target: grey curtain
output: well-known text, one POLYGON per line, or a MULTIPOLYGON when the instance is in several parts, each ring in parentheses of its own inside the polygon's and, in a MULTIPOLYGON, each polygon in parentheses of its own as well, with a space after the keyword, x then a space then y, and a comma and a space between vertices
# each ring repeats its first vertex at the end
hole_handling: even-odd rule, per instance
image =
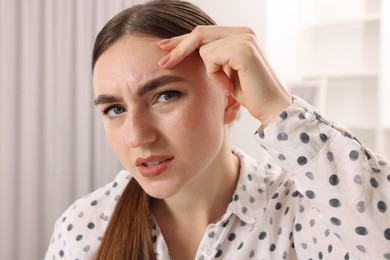
POLYGON ((121 167, 106 141, 100 120, 100 115, 93 106, 90 60, 94 37, 98 31, 109 18, 120 10, 131 5, 134 1, 126 0, 0 0, 0 241, 0 259, 42 259, 49 241, 55 219, 72 201, 111 180, 121 167))

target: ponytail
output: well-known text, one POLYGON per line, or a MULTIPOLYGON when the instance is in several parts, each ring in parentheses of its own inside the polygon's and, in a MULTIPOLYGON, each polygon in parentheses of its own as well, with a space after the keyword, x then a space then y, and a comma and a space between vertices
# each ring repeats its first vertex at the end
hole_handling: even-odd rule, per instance
POLYGON ((134 178, 132 178, 126 187, 118 202, 112 215, 100 246, 95 256, 95 260, 151 260, 155 259, 152 243, 152 230, 151 217, 149 208, 150 202, 150 198, 145 192, 134 178))

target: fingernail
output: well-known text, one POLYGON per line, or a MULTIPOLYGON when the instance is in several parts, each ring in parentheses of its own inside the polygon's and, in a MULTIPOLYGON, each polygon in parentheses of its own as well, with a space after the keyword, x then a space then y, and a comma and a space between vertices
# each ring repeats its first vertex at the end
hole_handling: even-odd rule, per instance
POLYGON ((170 42, 170 39, 163 39, 159 41, 158 44, 159 45, 161 46, 162 45, 166 44, 170 42))
POLYGON ((166 55, 158 61, 158 63, 161 67, 162 66, 167 63, 170 58, 170 54, 169 53, 166 55))

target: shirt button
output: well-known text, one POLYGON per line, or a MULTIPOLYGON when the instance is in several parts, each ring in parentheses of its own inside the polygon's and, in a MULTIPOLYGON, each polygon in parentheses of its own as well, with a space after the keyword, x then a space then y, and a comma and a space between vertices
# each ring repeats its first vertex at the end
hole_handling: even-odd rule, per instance
POLYGON ((202 254, 207 257, 210 257, 212 254, 212 250, 208 248, 207 248, 203 250, 202 254))

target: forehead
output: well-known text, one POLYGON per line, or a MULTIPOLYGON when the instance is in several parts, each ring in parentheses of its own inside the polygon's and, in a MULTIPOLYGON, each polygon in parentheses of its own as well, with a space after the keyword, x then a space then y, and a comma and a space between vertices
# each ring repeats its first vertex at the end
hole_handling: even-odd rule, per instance
POLYGON ((139 81, 148 74, 155 74, 160 69, 157 63, 166 53, 158 47, 157 42, 161 39, 152 37, 130 36, 125 36, 113 43, 108 49, 103 52, 96 62, 93 73, 93 77, 95 83, 107 80, 111 81, 117 79, 119 80, 122 76, 127 74, 128 80, 132 80, 139 81))
POLYGON ((103 52, 96 62, 93 74, 93 83, 96 94, 100 94, 103 92, 113 90, 119 86, 135 87, 139 87, 149 80, 164 75, 177 75, 184 78, 190 79, 197 75, 198 80, 200 79, 204 68, 203 62, 197 54, 193 53, 172 69, 167 70, 162 68, 158 65, 158 61, 168 53, 160 49, 157 43, 161 39, 156 37, 132 36, 126 36, 113 43, 107 50, 103 52))

